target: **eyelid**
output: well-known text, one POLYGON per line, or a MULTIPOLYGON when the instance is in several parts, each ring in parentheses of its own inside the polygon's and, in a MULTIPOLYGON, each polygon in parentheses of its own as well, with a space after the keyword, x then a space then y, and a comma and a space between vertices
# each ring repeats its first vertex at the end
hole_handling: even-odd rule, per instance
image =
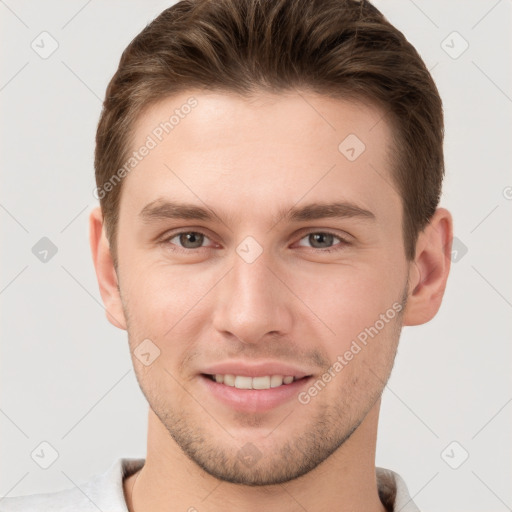
MULTIPOLYGON (((311 234, 326 234, 331 235, 339 240, 339 243, 327 248, 323 248, 307 247, 309 249, 320 252, 329 252, 339 250, 343 247, 350 244, 353 237, 348 234, 349 233, 340 234, 330 229, 317 229, 319 228, 311 229, 311 228, 304 231, 300 232, 297 242, 301 241, 306 237, 311 234), (338 244, 341 247, 337 247, 338 244)), ((301 245, 300 245, 300 247, 306 247, 301 245)))
MULTIPOLYGON (((171 231, 167 232, 161 237, 160 242, 165 244, 170 242, 170 240, 180 235, 190 233, 194 233, 202 235, 213 243, 219 245, 211 235, 203 228, 195 228, 191 228, 183 229, 179 229, 175 231, 171 231)), ((210 249, 211 247, 204 246, 193 249, 188 249, 180 246, 176 244, 171 244, 176 246, 177 250, 183 250, 181 251, 191 252, 202 249, 210 249)))
MULTIPOLYGON (((328 234, 338 239, 340 247, 336 247, 337 244, 331 247, 325 248, 321 248, 309 247, 310 250, 321 252, 329 252, 336 251, 351 243, 352 236, 345 232, 342 234, 337 233, 333 230, 329 229, 315 228, 304 228, 297 233, 294 237, 299 237, 296 243, 299 242, 310 234, 328 234)), ((187 229, 182 228, 175 231, 171 231, 164 234, 161 239, 160 243, 165 244, 169 244, 170 240, 182 234, 193 233, 200 234, 215 244, 219 245, 212 236, 209 235, 208 230, 201 228, 196 228, 192 227, 187 229)), ((176 244, 172 244, 176 249, 174 250, 183 252, 190 253, 203 249, 211 249, 211 247, 204 246, 192 249, 181 247, 176 244)))
POLYGON ((330 228, 320 228, 317 227, 313 228, 304 228, 298 231, 293 238, 298 237, 301 239, 310 234, 314 234, 318 233, 327 234, 334 236, 347 243, 354 241, 354 237, 345 231, 340 231, 330 228))

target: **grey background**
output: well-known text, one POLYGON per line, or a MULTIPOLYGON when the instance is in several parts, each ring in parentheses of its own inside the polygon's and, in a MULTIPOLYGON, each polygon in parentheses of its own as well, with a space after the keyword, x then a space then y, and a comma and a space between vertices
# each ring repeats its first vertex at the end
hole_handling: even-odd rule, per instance
MULTIPOLYGON (((88 213, 95 205, 93 167, 94 136, 104 92, 125 46, 147 23, 173 2, 154 1, 38 1, 0 0, 1 40, 0 102, 1 106, 0 197, 1 244, 0 304, 1 310, 0 497, 52 491, 72 487, 107 469, 117 457, 144 457, 146 448, 147 404, 135 381, 125 333, 112 327, 105 318, 88 246, 88 213), (44 60, 30 45, 40 45, 45 30, 59 43, 56 51, 44 60), (59 251, 42 263, 31 250, 45 236, 59 251), (33 452, 51 457, 52 449, 41 442, 49 443, 59 456, 46 470, 33 452)), ((431 70, 444 102, 446 119, 446 178, 442 202, 454 215, 457 250, 441 311, 428 325, 404 329, 393 373, 383 395, 376 464, 400 472, 420 510, 455 511, 503 511, 512 509, 511 383, 512 241, 509 230, 512 207, 511 139, 512 103, 511 45, 511 0, 472 1, 380 0, 374 3, 414 44, 431 70), (455 59, 465 43, 454 31, 467 41, 469 48, 455 59)))

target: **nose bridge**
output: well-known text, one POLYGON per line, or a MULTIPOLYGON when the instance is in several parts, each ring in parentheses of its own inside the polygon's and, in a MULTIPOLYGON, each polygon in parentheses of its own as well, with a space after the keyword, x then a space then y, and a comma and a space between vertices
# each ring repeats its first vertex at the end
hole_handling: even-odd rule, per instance
POLYGON ((283 295, 283 286, 268 267, 272 265, 270 255, 263 252, 253 260, 246 258, 243 251, 244 247, 242 243, 233 258, 233 265, 226 278, 222 280, 214 315, 214 325, 219 332, 230 333, 246 343, 254 343, 258 341, 266 334, 271 332, 284 333, 290 328, 291 316, 287 306, 292 301, 286 301, 283 295))

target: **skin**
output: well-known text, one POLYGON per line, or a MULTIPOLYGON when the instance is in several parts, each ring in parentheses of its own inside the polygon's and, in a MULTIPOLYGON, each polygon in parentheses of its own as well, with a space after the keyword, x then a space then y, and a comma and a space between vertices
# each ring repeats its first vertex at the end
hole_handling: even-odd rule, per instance
POLYGON ((229 93, 190 91, 153 104, 137 122, 132 148, 140 147, 154 128, 193 95, 199 103, 123 180, 118 229, 118 269, 114 268, 99 207, 90 214, 90 242, 99 285, 109 321, 127 332, 136 376, 149 405, 147 457, 143 469, 123 482, 129 511, 210 511, 385 511, 376 491, 375 454, 380 398, 393 366, 402 325, 417 325, 431 320, 439 309, 449 273, 452 220, 449 211, 439 208, 417 241, 415 261, 406 260, 402 232, 402 204, 393 184, 387 151, 392 149, 390 128, 376 106, 330 98, 305 91, 274 95, 261 93, 248 100, 229 93), (307 405, 294 398, 266 412, 236 412, 207 392, 199 374, 207 365, 235 358, 250 362, 270 360, 293 364, 318 378, 343 354, 362 331, 374 323, 396 303, 404 307, 307 405), (277 215, 295 206, 336 201, 347 202, 372 212, 375 218, 351 217, 289 221, 277 215), (139 214, 147 204, 165 199, 207 206, 219 216, 212 221, 162 218, 145 222, 139 214), (352 163, 337 148, 351 132, 365 142, 366 150, 352 163), (235 250, 248 235, 254 238, 264 251, 253 263, 246 263, 235 250), (147 338, 160 349, 160 355, 147 367, 134 356, 134 349, 147 338), (237 453, 246 443, 253 443, 261 456, 254 465, 241 464, 237 453), (205 234, 195 245, 176 235, 180 230, 205 234), (336 235, 332 238, 308 236, 327 232, 336 235))

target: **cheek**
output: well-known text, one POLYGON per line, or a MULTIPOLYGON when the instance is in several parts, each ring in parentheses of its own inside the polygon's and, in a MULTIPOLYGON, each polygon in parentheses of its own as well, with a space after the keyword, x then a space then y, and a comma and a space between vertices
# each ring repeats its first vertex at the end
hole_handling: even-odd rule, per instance
POLYGON ((179 267, 159 262, 136 261, 132 260, 124 267, 134 269, 127 272, 128 278, 123 281, 123 296, 129 322, 129 330, 134 342, 148 338, 154 341, 161 349, 162 359, 168 360, 168 355, 178 358, 183 351, 190 347, 191 341, 197 337, 206 320, 204 316, 205 295, 215 282, 215 278, 210 284, 204 272, 194 271, 193 275, 179 267), (172 343, 172 352, 166 349, 172 343))
POLYGON ((326 268, 323 273, 317 273, 313 276, 294 276, 293 287, 311 312, 310 318, 316 322, 321 321, 321 330, 326 334, 323 338, 332 352, 341 353, 349 347, 352 341, 360 335, 364 339, 364 332, 376 324, 379 331, 390 332, 390 325, 396 316, 396 309, 401 302, 402 282, 403 278, 389 269, 381 269, 374 266, 366 267, 345 266, 326 268), (385 315, 387 321, 382 329, 381 315, 385 315))
POLYGON ((154 265, 131 262, 136 270, 124 282, 125 307, 129 318, 128 330, 133 363, 142 388, 153 397, 164 396, 164 390, 175 385, 174 377, 178 375, 178 367, 192 347, 194 340, 199 338, 200 321, 193 321, 199 310, 196 305, 204 294, 199 282, 186 277, 176 268, 159 268, 154 265), (154 358, 153 353, 157 354, 150 364, 146 365, 138 359, 137 354, 143 354, 149 352, 154 358))

